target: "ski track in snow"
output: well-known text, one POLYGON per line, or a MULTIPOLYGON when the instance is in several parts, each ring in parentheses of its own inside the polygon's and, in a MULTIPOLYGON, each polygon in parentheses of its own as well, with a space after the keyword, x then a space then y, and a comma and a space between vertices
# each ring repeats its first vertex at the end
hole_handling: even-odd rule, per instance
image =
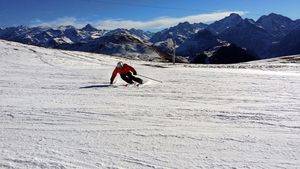
POLYGON ((112 70, 119 59, 111 56, 40 48, 1 40, 0 45, 0 144, 0 168, 56 168, 60 169, 69 168, 212 168, 300 168, 300 65, 261 61, 227 66, 175 65, 164 63, 149 63, 140 61, 124 60, 136 68, 138 73, 163 80, 163 84, 146 79, 146 85, 127 87, 118 79, 115 87, 107 87, 112 70), (158 64, 167 68, 145 66, 158 64))

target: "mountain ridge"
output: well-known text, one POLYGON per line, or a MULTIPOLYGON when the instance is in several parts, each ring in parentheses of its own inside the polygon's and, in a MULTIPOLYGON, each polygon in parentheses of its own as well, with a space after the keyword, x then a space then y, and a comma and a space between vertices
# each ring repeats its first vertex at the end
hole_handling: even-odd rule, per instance
MULTIPOLYGON (((244 48, 258 56, 261 59, 280 56, 279 54, 285 53, 292 54, 299 54, 297 47, 292 45, 294 39, 291 34, 299 35, 296 33, 300 28, 300 19, 294 20, 278 14, 272 13, 262 16, 256 21, 247 18, 243 19, 239 14, 233 13, 228 16, 220 20, 210 24, 182 22, 172 27, 154 33, 137 29, 126 29, 120 28, 112 30, 104 30, 98 29, 89 24, 81 28, 76 28, 72 25, 60 26, 56 28, 41 26, 32 27, 22 26, 3 28, 0 29, 0 39, 13 41, 49 48, 55 48, 73 50, 80 50, 85 51, 92 48, 97 48, 97 42, 103 42, 106 47, 105 53, 117 55, 121 57, 131 57, 131 52, 134 51, 138 58, 144 60, 150 60, 154 58, 141 57, 151 49, 153 53, 158 54, 164 59, 167 53, 168 59, 172 53, 174 46, 168 42, 171 41, 175 42, 176 54, 186 58, 193 57, 198 53, 217 48, 223 45, 234 44, 240 48, 244 48), (205 40, 201 36, 197 36, 199 31, 214 35, 205 40), (120 41, 109 42, 109 40, 115 40, 115 37, 120 38, 120 41), (285 44, 289 44, 290 48, 285 48, 285 44), (137 47, 143 49, 138 51, 137 47), (216 43, 209 43, 214 41, 216 43), (114 52, 119 51, 119 53, 114 52)), ((91 52, 101 53, 104 50, 95 50, 91 52)))

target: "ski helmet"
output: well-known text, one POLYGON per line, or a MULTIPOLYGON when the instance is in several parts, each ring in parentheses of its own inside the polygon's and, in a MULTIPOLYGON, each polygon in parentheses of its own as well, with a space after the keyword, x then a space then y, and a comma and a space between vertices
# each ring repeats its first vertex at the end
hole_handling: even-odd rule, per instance
POLYGON ((119 68, 123 67, 123 61, 122 63, 121 61, 117 63, 117 67, 119 68))

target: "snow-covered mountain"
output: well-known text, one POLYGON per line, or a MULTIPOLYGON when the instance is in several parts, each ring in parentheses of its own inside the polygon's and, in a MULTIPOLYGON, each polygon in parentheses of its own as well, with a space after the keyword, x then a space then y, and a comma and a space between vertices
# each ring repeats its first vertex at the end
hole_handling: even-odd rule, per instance
POLYGON ((92 40, 98 38, 102 36, 109 31, 107 30, 100 30, 94 27, 90 24, 87 24, 86 26, 78 30, 80 33, 84 35, 87 39, 92 40))
POLYGON ((76 43, 84 41, 88 38, 87 36, 78 30, 73 26, 60 26, 59 28, 58 26, 58 31, 59 29, 62 33, 62 36, 64 36, 71 40, 72 43, 76 43))
POLYGON ((221 46, 219 43, 213 43, 216 39, 212 36, 203 40, 201 36, 197 36, 198 31, 205 29, 209 30, 212 34, 216 35, 219 42, 223 41, 227 41, 236 45, 241 48, 245 48, 249 51, 253 52, 261 58, 266 58, 278 56, 277 49, 288 50, 284 53, 293 54, 298 54, 296 50, 286 47, 284 43, 289 44, 295 43, 290 34, 300 30, 300 20, 292 20, 284 16, 272 13, 261 17, 256 21, 249 19, 245 19, 234 13, 225 18, 208 25, 201 23, 197 23, 191 24, 187 22, 180 23, 177 25, 153 34, 154 33, 136 29, 117 29, 109 31, 105 30, 99 30, 88 23, 84 28, 78 29, 73 26, 61 26, 57 28, 43 27, 30 27, 22 26, 0 29, 0 39, 14 41, 38 46, 63 49, 81 50, 86 51, 84 48, 93 49, 92 51, 103 52, 120 56, 125 53, 128 54, 133 52, 136 54, 144 55, 145 51, 140 49, 140 47, 131 44, 136 42, 133 39, 138 39, 143 45, 142 49, 146 49, 150 46, 159 52, 167 53, 169 58, 173 50, 173 45, 170 45, 168 41, 170 39, 176 43, 177 53, 183 56, 193 56, 197 53, 201 53, 207 47, 215 48, 221 46), (108 45, 110 39, 115 39, 114 37, 124 38, 124 34, 133 38, 125 38, 133 40, 133 42, 127 41, 129 45, 121 47, 118 45, 108 45), (105 42, 106 50, 97 49, 100 46, 87 46, 90 45, 97 45, 99 41, 105 42))
POLYGON ((150 32, 146 32, 142 30, 138 29, 133 29, 135 28, 129 29, 117 28, 119 29, 112 30, 106 33, 110 35, 117 34, 129 34, 136 37, 137 38, 138 38, 143 41, 147 41, 151 38, 151 34, 150 32))
POLYGON ((114 30, 116 31, 109 32, 103 36, 100 37, 92 41, 84 43, 65 44, 58 47, 58 48, 63 49, 81 51, 97 53, 111 55, 118 56, 126 58, 143 60, 152 61, 164 61, 163 57, 161 57, 160 52, 156 51, 158 50, 150 44, 144 42, 144 41, 128 32, 127 30, 114 30))
POLYGON ((84 28, 78 29, 71 25, 65 26, 59 26, 58 28, 42 27, 27 27, 23 26, 6 28, 7 29, 0 30, 0 38, 2 39, 14 41, 32 45, 54 48, 83 51, 95 52, 100 53, 120 56, 130 58, 136 58, 144 60, 157 60, 161 59, 158 52, 156 52, 156 48, 151 46, 151 45, 148 41, 150 37, 151 33, 135 29, 118 29, 109 31, 103 30, 99 30, 95 28, 92 25, 88 24, 84 28))
MULTIPOLYGON (((238 14, 232 14, 229 16, 208 26, 207 30, 208 29, 216 34, 220 35, 220 38, 229 42, 237 45, 241 47, 246 48, 256 54, 261 58, 266 58, 274 56, 281 56, 274 53, 272 49, 274 45, 278 46, 278 40, 279 42, 293 30, 300 29, 299 21, 294 21, 289 18, 275 13, 271 13, 271 14, 260 17, 257 21, 250 19, 245 19, 241 18, 238 14)), ((284 49, 284 43, 279 43, 279 44, 284 49)), ((285 42, 289 41, 290 38, 285 38, 285 42)), ((287 47, 286 50, 290 50, 287 47)), ((297 54, 296 52, 292 54, 297 54)), ((291 54, 290 52, 287 53, 291 54)))
POLYGON ((0 38, 2 39, 14 41, 38 46, 47 47, 56 47, 62 44, 69 44, 83 42, 87 42, 104 35, 105 31, 103 30, 98 30, 90 25, 88 25, 81 29, 77 29, 73 26, 69 25, 70 26, 61 26, 57 28, 43 27, 27 27, 23 26, 15 27, 11 27, 0 30, 0 38))
POLYGON ((2 40, 3 39, 25 43, 30 44, 43 46, 45 45, 49 45, 51 44, 52 34, 51 34, 48 32, 47 32, 49 28, 38 27, 32 28, 31 29, 27 27, 23 26, 19 26, 17 27, 12 27, 6 28, 0 32, 0 36, 2 40))
POLYGON ((168 39, 171 39, 176 42, 177 46, 181 44, 192 35, 203 29, 207 27, 207 25, 202 23, 192 24, 191 24, 187 22, 182 22, 184 23, 179 23, 179 24, 173 27, 171 27, 167 29, 165 29, 154 34, 150 40, 151 42, 155 43, 165 41, 168 39))
MULTIPOLYGON (((257 22, 252 19, 244 19, 239 15, 234 13, 229 16, 224 18, 209 25, 205 28, 214 34, 219 36, 218 38, 221 40, 236 44, 240 47, 245 48, 261 58, 266 58, 274 56, 271 49, 275 42, 282 39, 285 36, 293 29, 300 29, 299 23, 300 21, 294 21, 286 17, 279 15, 273 13, 267 16, 262 16, 257 22)), ((196 36, 194 36, 198 30, 195 32, 195 28, 192 24, 186 23, 182 23, 178 25, 162 31, 157 33, 151 38, 152 42, 162 42, 169 38, 174 39, 177 43, 177 47, 178 55, 186 56, 189 55, 192 57, 197 53, 201 53, 203 49, 199 50, 195 47, 206 46, 210 46, 210 42, 214 41, 214 37, 212 37, 211 41, 206 41, 207 45, 200 40, 195 40, 196 36)), ((220 44, 216 44, 217 46, 220 46, 220 44)))

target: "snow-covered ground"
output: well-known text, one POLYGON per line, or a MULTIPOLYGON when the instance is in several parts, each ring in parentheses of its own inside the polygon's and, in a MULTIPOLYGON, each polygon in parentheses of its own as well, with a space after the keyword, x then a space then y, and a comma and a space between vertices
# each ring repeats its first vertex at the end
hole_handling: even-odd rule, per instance
POLYGON ((0 168, 114 168, 289 168, 300 168, 300 71, 299 56, 293 57, 299 63, 292 63, 287 59, 277 59, 232 65, 173 65, 165 63, 153 63, 126 60, 124 61, 136 67, 138 73, 162 80, 163 84, 146 80, 146 84, 139 87, 132 86, 124 87, 119 79, 114 87, 107 87, 112 70, 119 59, 109 56, 94 54, 47 49, 5 41, 0 42, 0 168))

